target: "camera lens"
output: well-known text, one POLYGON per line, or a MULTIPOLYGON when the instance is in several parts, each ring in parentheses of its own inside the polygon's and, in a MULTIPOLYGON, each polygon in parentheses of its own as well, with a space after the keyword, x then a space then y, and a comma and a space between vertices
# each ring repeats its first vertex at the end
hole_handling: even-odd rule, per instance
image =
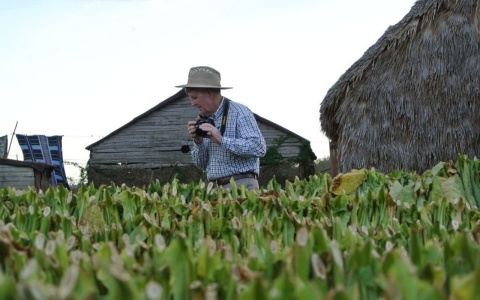
POLYGON ((187 145, 183 145, 181 148, 181 152, 183 153, 187 153, 190 152, 190 147, 187 145))

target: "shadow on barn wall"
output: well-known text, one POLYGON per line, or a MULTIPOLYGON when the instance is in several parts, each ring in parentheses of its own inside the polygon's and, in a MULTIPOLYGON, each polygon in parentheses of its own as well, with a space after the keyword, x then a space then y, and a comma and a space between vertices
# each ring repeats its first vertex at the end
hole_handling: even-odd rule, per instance
MULTIPOLYGON (((124 184, 130 187, 136 186, 142 188, 147 187, 153 181, 158 180, 161 184, 165 184, 176 178, 182 183, 189 183, 193 182, 196 184, 201 181, 206 181, 206 177, 203 172, 199 170, 196 166, 190 165, 186 166, 177 166, 163 167, 155 169, 140 169, 121 167, 114 170, 110 169, 106 170, 102 170, 90 168, 89 173, 89 182, 93 182, 95 186, 99 186, 103 184, 108 185, 112 183, 118 186, 124 184)), ((275 176, 276 181, 283 186, 286 180, 293 182, 297 176, 301 179, 305 178, 304 171, 300 168, 286 163, 281 165, 263 166, 260 173, 259 182, 260 187, 266 188, 271 179, 275 176)))

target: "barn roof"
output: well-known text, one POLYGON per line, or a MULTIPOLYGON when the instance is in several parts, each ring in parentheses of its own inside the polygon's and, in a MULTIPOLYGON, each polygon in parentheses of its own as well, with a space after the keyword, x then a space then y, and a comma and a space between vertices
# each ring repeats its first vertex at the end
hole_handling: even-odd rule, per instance
POLYGON ((28 167, 36 170, 39 172, 45 172, 43 171, 49 172, 53 171, 56 167, 56 166, 44 163, 27 161, 22 161, 10 159, 2 158, 0 158, 0 165, 3 165, 17 167, 28 167))
MULTIPOLYGON (((89 150, 98 144, 112 136, 113 136, 124 128, 136 122, 146 116, 169 105, 170 104, 186 97, 185 92, 181 88, 177 93, 165 100, 161 102, 157 105, 131 120, 131 121, 120 127, 101 139, 87 146, 86 149, 89 150)), ((307 141, 306 139, 295 133, 283 127, 260 116, 254 113, 254 116, 257 122, 265 124, 276 129, 300 140, 307 141)))
POLYGON ((418 0, 408 14, 397 24, 389 27, 376 43, 369 48, 360 59, 351 66, 328 91, 320 106, 321 129, 341 153, 342 170, 361 167, 376 167, 386 172, 397 169, 422 171, 431 167, 440 160, 455 159, 460 152, 473 157, 480 141, 480 60, 480 4, 478 0, 418 0))

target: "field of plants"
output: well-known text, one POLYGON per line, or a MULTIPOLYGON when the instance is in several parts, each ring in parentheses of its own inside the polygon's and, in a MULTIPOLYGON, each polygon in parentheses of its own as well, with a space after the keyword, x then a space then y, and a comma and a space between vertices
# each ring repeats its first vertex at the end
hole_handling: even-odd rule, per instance
POLYGON ((176 179, 162 186, 157 180, 144 188, 111 185, 81 186, 75 194, 61 187, 44 191, 0 189, 0 299, 478 299, 480 291, 480 160, 459 155, 456 162, 441 162, 423 174, 399 171, 383 174, 374 169, 353 170, 332 178, 328 173, 311 176, 307 179, 281 183, 272 178, 267 187, 256 191, 249 191, 232 183, 232 190, 217 189, 202 182, 182 183, 176 179))

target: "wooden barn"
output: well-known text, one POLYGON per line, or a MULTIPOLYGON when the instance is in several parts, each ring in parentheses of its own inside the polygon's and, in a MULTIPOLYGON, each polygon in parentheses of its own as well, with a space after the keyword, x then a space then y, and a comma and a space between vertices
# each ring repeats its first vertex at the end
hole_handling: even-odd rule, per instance
MULTIPOLYGON (((199 110, 191 106, 190 99, 182 89, 177 93, 96 142, 86 147, 90 152, 88 179, 96 184, 108 184, 112 182, 119 184, 125 183, 130 186, 142 186, 157 178, 160 182, 168 182, 174 175, 187 182, 204 179, 204 174, 193 165, 190 151, 193 141, 187 131, 187 122, 196 118, 199 110)), ((296 170, 295 176, 306 177, 314 172, 311 167, 316 157, 310 146, 310 142, 302 137, 282 127, 255 114, 256 119, 267 144, 267 152, 273 150, 280 154, 285 161, 294 161, 307 155, 309 158, 308 162, 303 161, 296 170)), ((262 167, 259 182, 266 185, 271 178, 272 170, 266 170, 262 167)), ((285 179, 289 176, 281 177, 279 181, 285 179)))
POLYGON ((38 191, 41 190, 45 192, 51 185, 51 178, 52 172, 56 166, 43 163, 30 162, 22 161, 0 158, 0 188, 13 187, 19 190, 25 190, 30 187, 34 188, 38 191))
POLYGON ((442 161, 456 161, 459 152, 472 158, 480 153, 480 0, 419 0, 412 7, 409 13, 397 24, 389 27, 376 43, 369 48, 360 59, 351 66, 328 91, 320 106, 320 120, 322 130, 330 140, 332 173, 347 172, 354 168, 373 167, 387 173, 397 169, 422 173, 442 161))

